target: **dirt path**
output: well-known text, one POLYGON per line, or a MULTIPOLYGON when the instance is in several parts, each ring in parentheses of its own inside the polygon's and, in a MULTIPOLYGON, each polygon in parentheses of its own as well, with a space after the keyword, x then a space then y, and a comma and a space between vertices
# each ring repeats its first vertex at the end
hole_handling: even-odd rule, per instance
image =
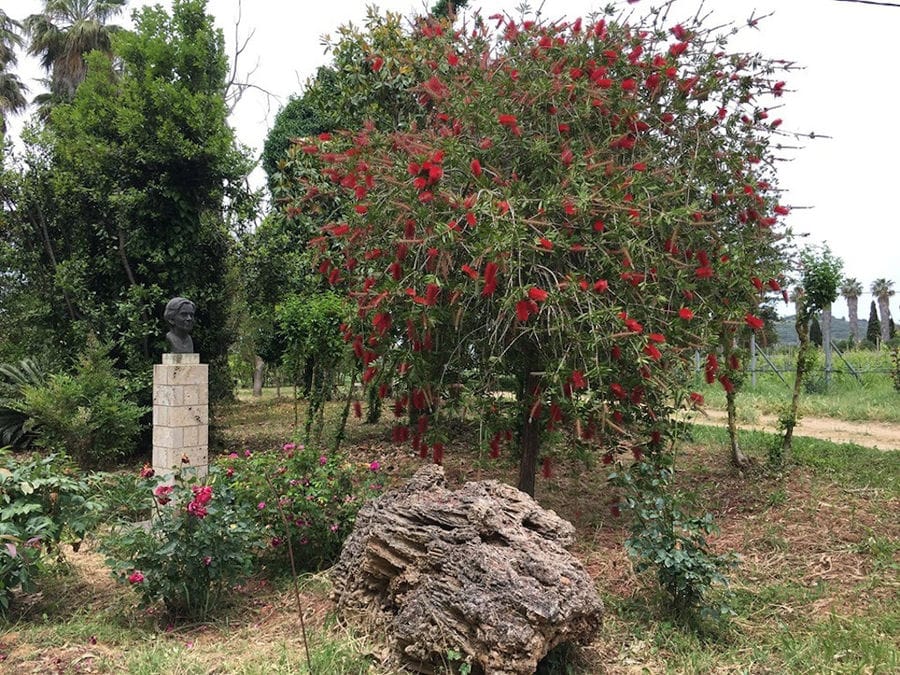
MULTIPOLYGON (((839 443, 847 442, 862 446, 885 450, 900 450, 900 425, 887 423, 866 421, 854 422, 822 417, 802 417, 795 428, 795 435, 812 437, 839 443)), ((778 418, 770 415, 760 415, 755 423, 740 423, 738 428, 770 432, 778 432, 778 418)), ((705 414, 696 415, 693 421, 697 423, 725 427, 727 416, 725 411, 706 409, 705 414)))

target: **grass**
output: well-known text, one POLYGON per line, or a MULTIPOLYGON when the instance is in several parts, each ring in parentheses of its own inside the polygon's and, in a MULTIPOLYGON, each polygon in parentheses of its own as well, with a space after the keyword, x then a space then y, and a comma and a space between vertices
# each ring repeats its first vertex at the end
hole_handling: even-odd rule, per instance
MULTIPOLYGON (((611 516, 606 504, 615 497, 601 466, 565 458, 562 447, 551 478, 538 478, 537 499, 577 525, 578 539, 574 551, 594 579, 608 611, 604 627, 589 646, 557 649, 543 665, 540 673, 578 675, 646 673, 892 673, 900 669, 900 604, 898 600, 900 561, 900 453, 797 438, 790 469, 780 475, 766 469, 766 452, 776 437, 760 432, 741 432, 741 445, 754 462, 749 470, 739 473, 728 464, 727 437, 722 429, 693 426, 678 451, 677 487, 701 506, 712 510, 722 531, 711 542, 717 551, 738 551, 742 562, 731 577, 736 615, 727 627, 695 635, 670 622, 650 577, 635 575, 622 546, 628 524, 611 516)), ((2 666, 12 672, 307 674, 292 593, 287 579, 256 580, 234 592, 232 607, 210 624, 170 626, 161 608, 139 609, 130 590, 114 583, 90 545, 69 556, 70 567, 42 579, 42 594, 21 599, 0 638, 2 666)), ((330 586, 325 575, 304 577, 302 594, 315 674, 391 675, 379 636, 355 632, 337 621, 328 594, 330 586)), ((278 447, 292 435, 293 409, 289 399, 266 398, 219 408, 215 427, 217 452, 278 447)), ((387 442, 392 415, 386 410, 384 422, 373 427, 351 419, 345 451, 351 461, 379 461, 392 484, 400 483, 422 464, 410 450, 387 442)), ((477 429, 461 425, 451 437, 444 464, 450 484, 489 477, 514 482, 515 466, 511 460, 489 461, 477 447, 477 429)), ((326 429, 339 413, 339 405, 328 406, 326 429)))
MULTIPOLYGON (((886 351, 871 351, 859 350, 845 353, 845 358, 860 374, 860 383, 835 353, 834 360, 834 372, 830 386, 826 387, 822 367, 822 355, 820 349, 815 370, 808 379, 810 391, 804 391, 800 405, 800 415, 836 418, 853 421, 875 421, 900 423, 900 394, 893 387, 890 375, 890 354, 886 351)), ((758 414, 778 416, 790 402, 794 378, 795 357, 791 353, 771 355, 772 362, 780 371, 786 382, 782 382, 769 368, 761 358, 758 363, 757 384, 753 385, 748 375, 738 398, 738 415, 746 422, 756 422, 758 414)), ((719 384, 706 385, 701 373, 696 376, 696 387, 712 407, 725 408, 724 392, 719 384)))

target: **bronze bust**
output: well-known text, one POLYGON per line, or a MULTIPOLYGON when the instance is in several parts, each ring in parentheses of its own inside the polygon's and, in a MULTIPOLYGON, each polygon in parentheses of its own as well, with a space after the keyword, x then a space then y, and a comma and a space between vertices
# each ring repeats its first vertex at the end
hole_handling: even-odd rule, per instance
POLYGON ((175 297, 167 303, 164 314, 164 318, 171 328, 166 337, 171 353, 194 353, 193 343, 190 332, 193 327, 195 318, 195 306, 193 302, 185 298, 175 297))

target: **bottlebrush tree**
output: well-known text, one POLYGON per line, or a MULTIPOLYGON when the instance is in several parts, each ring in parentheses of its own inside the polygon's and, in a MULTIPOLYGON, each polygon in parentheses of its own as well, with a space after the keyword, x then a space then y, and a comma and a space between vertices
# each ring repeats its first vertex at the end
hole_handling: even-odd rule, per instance
POLYGON ((562 431, 612 461, 618 453, 655 454, 666 448, 672 411, 702 401, 690 389, 692 358, 697 349, 704 353, 706 377, 729 389, 736 358, 720 364, 716 345, 739 326, 761 327, 755 312, 761 293, 779 289, 781 217, 788 214, 776 188, 772 140, 781 122, 768 114, 785 88, 778 71, 786 65, 725 50, 725 39, 696 19, 669 21, 668 10, 627 22, 613 18, 550 22, 477 17, 459 29, 430 17, 411 21, 411 40, 397 40, 395 51, 367 54, 366 85, 377 91, 379 79, 395 82, 398 72, 418 83, 407 92, 419 109, 407 127, 384 132, 373 125, 298 141, 284 166, 280 202, 287 215, 318 218, 322 233, 312 240, 321 273, 353 302, 357 312, 343 332, 361 366, 363 384, 392 399, 397 422, 393 439, 441 462, 446 441, 442 427, 457 399, 476 409, 490 430, 484 440, 492 455, 520 450, 519 487, 532 495, 545 432, 562 431), (515 397, 498 393, 511 377, 518 383, 515 397))

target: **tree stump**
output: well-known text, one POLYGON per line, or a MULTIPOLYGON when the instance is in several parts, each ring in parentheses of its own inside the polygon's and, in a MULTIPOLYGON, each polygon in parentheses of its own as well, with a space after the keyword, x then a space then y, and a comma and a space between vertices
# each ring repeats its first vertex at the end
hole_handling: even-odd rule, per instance
POLYGON ((589 575, 567 549, 574 541, 574 527, 551 511, 545 510, 525 493, 494 480, 468 483, 455 492, 447 489, 442 468, 434 464, 420 469, 405 487, 388 493, 364 506, 331 574, 334 585, 333 597, 342 616, 383 630, 394 657, 407 669, 428 674, 447 663, 450 650, 462 653, 472 665, 472 672, 490 675, 527 675, 535 672, 539 660, 559 643, 589 641, 601 625, 603 607, 589 575))

